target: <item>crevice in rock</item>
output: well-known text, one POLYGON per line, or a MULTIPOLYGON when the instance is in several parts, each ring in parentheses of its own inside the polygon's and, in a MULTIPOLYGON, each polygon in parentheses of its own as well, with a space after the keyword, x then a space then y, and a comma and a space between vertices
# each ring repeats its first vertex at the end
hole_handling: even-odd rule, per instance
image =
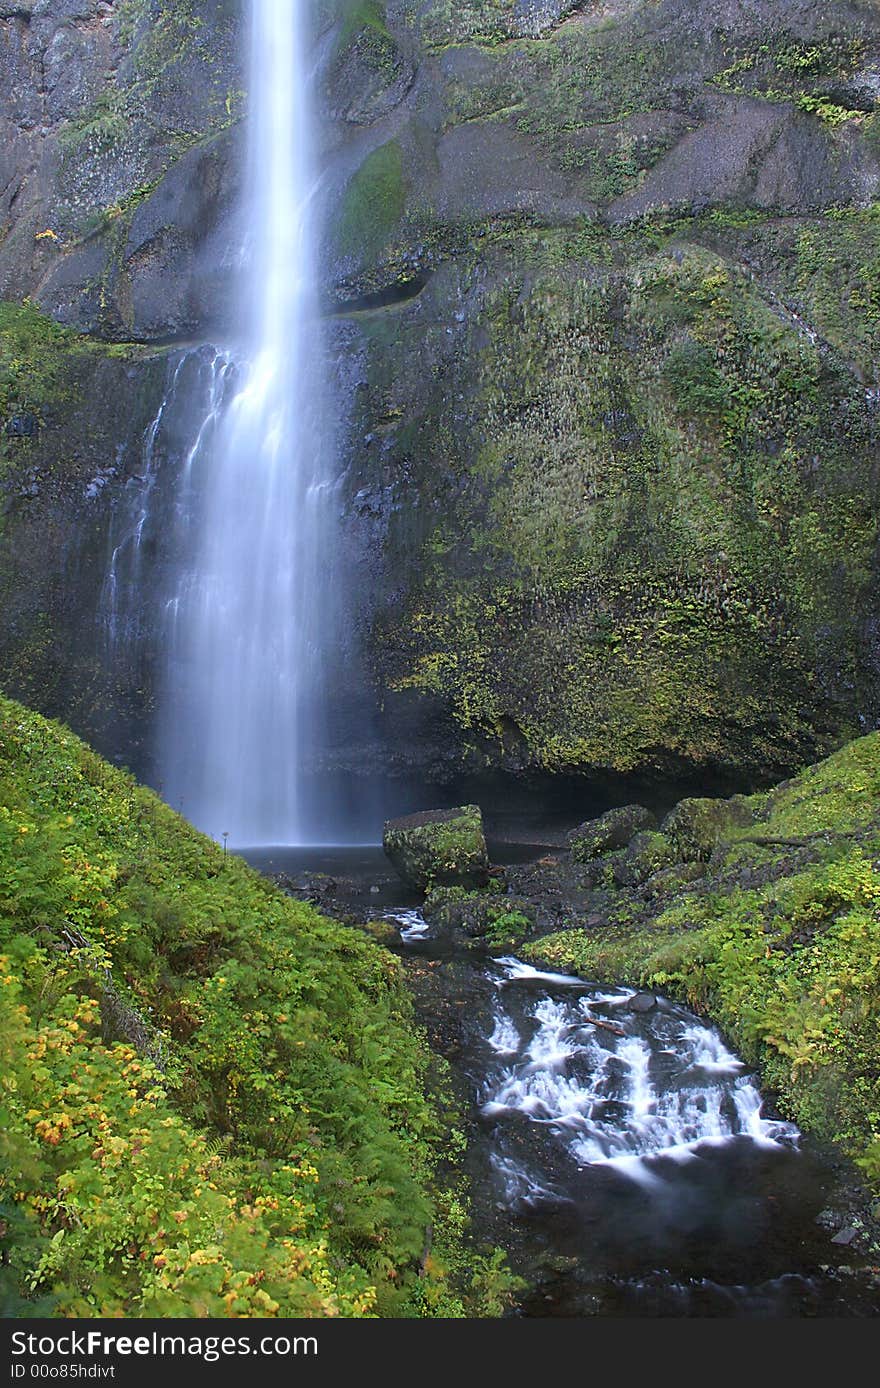
POLYGON ((373 311, 396 307, 417 298, 422 292, 430 279, 430 275, 422 273, 402 282, 396 281, 375 291, 347 299, 332 306, 328 311, 329 316, 344 317, 355 313, 373 311))

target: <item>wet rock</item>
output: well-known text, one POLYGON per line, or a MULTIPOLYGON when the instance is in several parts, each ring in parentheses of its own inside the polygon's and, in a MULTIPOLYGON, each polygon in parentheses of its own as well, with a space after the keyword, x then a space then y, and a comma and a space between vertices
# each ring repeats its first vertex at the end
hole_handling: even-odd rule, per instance
POLYGON ((644 992, 639 992, 632 997, 626 1004, 626 1010, 639 1015, 648 1013, 654 1009, 657 1005, 657 999, 652 993, 644 992))
POLYGON ((335 898, 338 885, 336 879, 322 873, 305 872, 294 876, 281 872, 273 875, 272 879, 278 887, 288 895, 300 900, 309 902, 316 905, 325 905, 335 898))
POLYGON ((473 940, 490 936, 507 946, 519 941, 535 924, 537 913, 535 905, 524 897, 491 892, 458 892, 455 888, 449 889, 440 888, 427 898, 422 911, 428 921, 445 929, 460 930, 473 940))
POLYGON ((604 853, 626 847, 638 832, 657 829, 657 822, 654 813, 642 806, 634 804, 613 809, 594 820, 586 822, 568 834, 567 843, 573 859, 578 862, 587 863, 604 853))
POLYGON ((349 124, 368 125, 388 115, 406 96, 413 82, 415 70, 412 60, 389 30, 367 25, 337 53, 330 76, 335 117, 349 124))
POLYGON ((831 1238, 830 1242, 835 1245, 842 1246, 850 1246, 858 1237, 858 1230, 852 1226, 848 1226, 837 1233, 831 1238))
POLYGON ((386 822, 383 833, 383 849, 403 881, 418 890, 425 890, 435 884, 483 885, 488 877, 489 862, 480 808, 471 805, 448 810, 427 811, 386 822))

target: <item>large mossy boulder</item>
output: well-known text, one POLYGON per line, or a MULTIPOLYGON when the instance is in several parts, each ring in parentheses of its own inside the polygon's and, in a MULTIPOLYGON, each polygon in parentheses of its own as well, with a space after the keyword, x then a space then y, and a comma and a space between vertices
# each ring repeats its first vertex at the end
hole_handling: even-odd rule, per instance
POLYGON ((627 847, 637 833, 656 829, 657 822, 653 812, 639 805, 631 804, 610 810, 596 819, 585 823, 570 832, 567 841, 572 858, 579 863, 588 863, 602 854, 627 847))
POLYGON ((470 805, 451 809, 423 812, 385 822, 383 834, 383 848, 392 865, 407 884, 421 891, 436 885, 476 886, 486 884, 489 861, 480 808, 470 805))
POLYGON ((455 887, 436 889, 426 899, 423 910, 430 923, 443 929, 461 931, 470 938, 481 938, 489 936, 491 941, 520 939, 536 923, 537 911, 535 904, 526 897, 491 891, 467 891, 455 887))
POLYGON ((662 821, 661 830, 675 845, 677 859, 684 861, 707 861, 716 847, 732 829, 744 827, 754 820, 754 810, 746 797, 736 796, 730 799, 686 798, 679 802, 662 821))

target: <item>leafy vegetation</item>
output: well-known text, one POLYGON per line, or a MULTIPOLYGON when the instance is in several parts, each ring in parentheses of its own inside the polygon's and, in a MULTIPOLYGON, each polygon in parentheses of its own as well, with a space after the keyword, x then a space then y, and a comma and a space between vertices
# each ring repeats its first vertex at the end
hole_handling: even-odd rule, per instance
POLYGON ((736 56, 732 64, 711 79, 715 84, 728 91, 760 97, 770 102, 791 102, 802 111, 815 116, 832 127, 864 118, 865 107, 848 105, 835 96, 834 82, 848 79, 859 69, 865 58, 865 40, 858 35, 833 32, 810 43, 795 42, 778 33, 754 49, 736 56))
POLYGON ((464 1142, 448 1109, 442 1073, 416 1030, 396 959, 367 939, 287 898, 58 726, 4 699, 0 701, 0 1003, 3 1017, 0 1141, 4 1295, 7 1314, 209 1316, 395 1316, 493 1314, 505 1304, 510 1281, 496 1253, 481 1255, 467 1245, 467 1209, 453 1171, 440 1183, 440 1143, 450 1163, 464 1142))

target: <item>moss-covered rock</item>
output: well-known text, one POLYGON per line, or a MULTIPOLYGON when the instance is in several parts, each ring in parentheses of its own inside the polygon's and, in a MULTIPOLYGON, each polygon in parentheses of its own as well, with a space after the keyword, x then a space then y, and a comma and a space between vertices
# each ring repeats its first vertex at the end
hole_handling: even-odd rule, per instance
POLYGON ((667 899, 693 883, 698 882, 705 876, 709 867, 705 862, 695 861, 684 863, 679 863, 660 869, 644 882, 644 891, 649 896, 667 899))
POLYGON ((654 813, 642 806, 634 804, 611 809, 596 819, 588 822, 570 831, 567 837, 567 845, 572 857, 576 862, 585 863, 609 851, 626 847, 637 833, 655 829, 657 822, 654 813))
POLYGON ((484 890, 475 892, 452 888, 441 888, 431 892, 426 899, 423 908, 424 915, 431 923, 445 930, 459 930, 472 939, 483 938, 490 946, 511 948, 521 940, 535 924, 537 916, 535 905, 526 897, 484 890))
POLYGON ((434 885, 451 884, 473 885, 486 882, 489 864, 480 808, 471 805, 448 810, 423 812, 386 822, 383 833, 383 848, 396 870, 407 884, 420 891, 434 885))
MULTIPOLYGON (((149 716, 153 695, 150 652, 145 646, 108 659, 108 608, 101 605, 106 594, 115 505, 124 506, 126 484, 141 473, 143 436, 158 412, 166 388, 169 354, 129 344, 106 345, 57 325, 31 305, 0 302, 0 670, 6 690, 56 716, 64 715, 128 765, 150 737, 149 716), (33 416, 38 426, 32 438, 10 437, 4 428, 9 418, 21 410, 33 416)), ((141 575, 141 614, 148 614, 155 575, 141 575)), ((139 618, 138 626, 145 635, 150 623, 139 618)))
POLYGON ((740 796, 729 800, 702 798, 688 798, 679 802, 664 819, 661 826, 662 832, 674 848, 676 857, 682 861, 696 861, 709 859, 719 843, 729 835, 731 830, 752 822, 754 810, 747 797, 740 796))
MULTIPOLYGON (((875 367, 878 317, 875 113, 842 93, 866 90, 879 47, 876 17, 862 5, 786 6, 767 0, 727 15, 721 29, 714 6, 633 1, 613 11, 505 5, 421 6, 408 34, 421 48, 420 80, 395 115, 345 166, 338 221, 364 207, 376 232, 371 262, 337 264, 342 314, 338 341, 358 354, 350 481, 375 595, 362 614, 388 735, 408 729, 395 755, 429 775, 502 767, 512 772, 706 772, 755 781, 785 774, 872 723, 880 709, 880 666, 876 659, 877 428, 875 367), (371 197, 356 196, 359 174, 376 160, 371 197), (386 178, 388 137, 394 144, 394 179, 386 178)), ((403 41, 395 6, 386 5, 385 23, 403 41)))
POLYGON ((635 834, 628 844, 625 851, 613 865, 613 878, 617 884, 624 887, 638 887, 663 870, 671 867, 679 856, 674 843, 666 834, 648 831, 635 834))

